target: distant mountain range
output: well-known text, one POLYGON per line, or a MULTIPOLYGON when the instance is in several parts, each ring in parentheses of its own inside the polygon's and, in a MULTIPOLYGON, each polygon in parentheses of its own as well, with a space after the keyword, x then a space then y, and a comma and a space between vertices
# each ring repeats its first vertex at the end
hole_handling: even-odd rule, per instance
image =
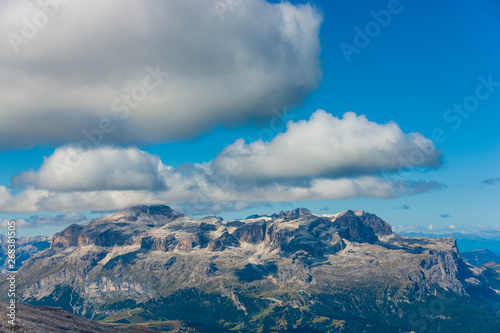
MULTIPOLYGON (((44 250, 50 247, 50 242, 51 238, 44 236, 38 236, 36 237, 21 237, 16 240, 16 269, 22 266, 23 262, 25 261, 40 251, 44 250)), ((0 253, 0 259, 2 264, 0 267, 0 273, 3 274, 9 270, 8 267, 7 255, 8 251, 8 238, 5 234, 0 234, 0 247, 2 250, 0 253)))
POLYGON ((397 226, 393 228, 394 232, 411 237, 429 237, 433 238, 442 237, 453 237, 457 240, 457 244, 460 251, 464 252, 484 249, 488 249, 500 255, 500 227, 456 227, 454 226, 442 228, 438 228, 418 226, 397 226))
MULTIPOLYGON (((163 331, 235 332, 285 332, 491 332, 500 326, 500 271, 494 263, 474 266, 466 262, 460 255, 454 238, 429 238, 401 236, 393 232, 390 225, 375 215, 362 211, 348 211, 330 215, 317 215, 303 208, 268 215, 253 215, 243 220, 225 221, 215 216, 197 219, 176 212, 166 205, 132 207, 93 221, 87 225, 72 225, 53 236, 51 246, 29 258, 18 271, 18 300, 35 305, 56 306, 75 314, 122 327, 164 325, 163 331)), ((5 298, 6 280, 4 276, 0 280, 1 295, 5 298)))
POLYGON ((472 265, 477 266, 481 266, 487 263, 493 262, 497 264, 500 264, 500 257, 490 250, 486 249, 482 249, 484 250, 478 250, 466 252, 462 252, 461 254, 462 258, 472 265))

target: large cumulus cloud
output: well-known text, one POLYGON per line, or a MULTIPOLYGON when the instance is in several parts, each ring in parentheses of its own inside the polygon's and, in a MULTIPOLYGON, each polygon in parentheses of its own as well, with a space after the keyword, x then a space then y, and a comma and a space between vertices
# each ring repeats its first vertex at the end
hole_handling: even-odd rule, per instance
POLYGON ((386 173, 394 173, 406 168, 422 167, 429 168, 436 168, 440 166, 441 152, 434 147, 433 142, 419 133, 404 133, 395 122, 380 124, 370 121, 363 115, 359 116, 351 112, 345 113, 342 119, 318 109, 308 121, 288 122, 286 132, 278 134, 271 142, 256 141, 247 144, 241 139, 229 146, 215 159, 214 164, 219 169, 237 165, 239 170, 235 177, 239 179, 273 181, 320 177, 331 178, 348 177, 386 173))
POLYGON ((6 35, 0 41, 0 148, 9 149, 48 144, 62 144, 93 139, 99 143, 127 143, 158 142, 192 137, 218 124, 234 125, 252 118, 269 117, 274 109, 297 104, 318 84, 321 77, 318 32, 322 17, 311 5, 272 4, 262 0, 245 0, 226 11, 222 18, 213 1, 200 0, 170 1, 95 0, 73 1, 46 9, 48 20, 44 23, 41 8, 34 2, 26 0, 8 0, 0 2, 0 26, 6 35), (101 136, 95 134, 103 119, 107 125, 101 136))

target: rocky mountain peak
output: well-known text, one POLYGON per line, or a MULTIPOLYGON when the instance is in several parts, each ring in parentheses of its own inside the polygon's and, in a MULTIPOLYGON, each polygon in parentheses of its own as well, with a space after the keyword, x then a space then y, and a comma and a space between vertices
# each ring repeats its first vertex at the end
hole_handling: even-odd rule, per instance
POLYGON ((137 217, 158 216, 166 217, 170 217, 180 215, 170 207, 166 205, 138 205, 135 206, 119 210, 110 216, 116 215, 119 216, 125 215, 137 217))
POLYGON ((334 214, 333 220, 338 222, 344 227, 348 225, 352 228, 356 228, 358 232, 365 232, 386 235, 392 234, 392 227, 386 222, 374 214, 368 213, 362 210, 358 210, 354 211, 348 210, 344 212, 339 214, 334 214))
POLYGON ((222 222, 223 220, 223 218, 219 216, 213 215, 214 214, 207 216, 200 219, 201 220, 208 222, 216 223, 218 222, 222 222))
POLYGON ((176 212, 168 206, 164 205, 152 205, 150 206, 142 205, 119 210, 111 215, 95 220, 86 225, 79 225, 75 224, 71 225, 62 231, 54 235, 51 247, 54 248, 61 247, 65 248, 72 247, 79 247, 88 245, 107 246, 105 247, 116 246, 131 245, 139 242, 136 238, 151 229, 162 227, 164 225, 184 216, 176 212))
POLYGON ((248 219, 256 219, 266 217, 268 217, 268 215, 264 214, 251 214, 253 215, 249 215, 249 216, 245 218, 248 219))
POLYGON ((297 208, 292 210, 286 211, 281 211, 278 213, 270 216, 274 219, 280 218, 289 219, 296 219, 306 215, 310 215, 312 214, 310 210, 306 208, 297 208))

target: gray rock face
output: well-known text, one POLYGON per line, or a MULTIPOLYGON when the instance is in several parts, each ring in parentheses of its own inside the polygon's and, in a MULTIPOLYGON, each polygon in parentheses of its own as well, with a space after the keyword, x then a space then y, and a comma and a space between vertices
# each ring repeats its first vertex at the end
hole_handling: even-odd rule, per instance
POLYGON ((260 243, 264 241, 267 227, 267 224, 265 220, 261 220, 253 223, 244 223, 240 226, 233 232, 233 236, 239 240, 249 243, 260 243))
POLYGON ((396 294, 386 296, 408 302, 426 295, 432 295, 438 290, 445 290, 467 296, 469 283, 482 280, 460 259, 454 238, 411 238, 394 234, 388 224, 374 215, 360 211, 351 211, 330 215, 316 215, 305 209, 282 212, 269 217, 260 215, 241 221, 223 221, 215 216, 197 219, 177 213, 165 206, 139 206, 114 213, 107 217, 96 220, 85 226, 71 226, 54 236, 52 247, 39 253, 27 261, 19 271, 18 289, 21 300, 46 304, 58 304, 75 313, 100 318, 110 315, 124 307, 127 301, 140 302, 165 297, 179 290, 191 288, 230 297, 241 308, 239 297, 231 291, 282 304, 298 301, 279 296, 285 292, 301 290, 304 295, 346 292, 355 289, 389 288, 397 290, 396 294))
POLYGON ((364 226, 371 227, 376 234, 388 235, 392 233, 392 229, 390 225, 375 215, 370 213, 360 212, 358 216, 362 222, 364 226))
POLYGON ((388 235, 392 233, 390 225, 373 214, 368 214, 362 211, 354 212, 350 210, 338 218, 334 220, 339 226, 341 236, 351 241, 375 243, 378 239, 375 234, 388 235))
POLYGON ((178 243, 174 235, 167 235, 163 237, 148 236, 141 239, 141 248, 147 250, 155 251, 156 250, 169 252, 173 251, 176 247, 178 243))
POLYGON ((240 243, 236 237, 231 234, 228 233, 228 231, 224 231, 223 234, 211 242, 210 241, 210 245, 209 249, 212 251, 224 251, 227 247, 234 246, 232 247, 237 247, 241 244, 240 243))
POLYGON ((56 233, 53 237, 52 243, 52 247, 60 247, 64 248, 82 246, 84 245, 83 236, 81 232, 84 227, 85 226, 74 224, 68 227, 59 233, 56 233))

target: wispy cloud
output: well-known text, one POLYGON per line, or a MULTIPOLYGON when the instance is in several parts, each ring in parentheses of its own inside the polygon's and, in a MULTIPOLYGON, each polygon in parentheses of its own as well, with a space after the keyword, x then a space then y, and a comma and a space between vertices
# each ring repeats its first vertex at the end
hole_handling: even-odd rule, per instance
POLYGON ((493 185, 499 182, 500 182, 500 177, 495 177, 497 178, 488 178, 483 180, 482 183, 485 184, 489 185, 493 185))
POLYGON ((208 201, 200 202, 195 205, 191 201, 175 204, 177 210, 186 214, 191 215, 200 215, 217 214, 225 212, 231 212, 240 211, 244 209, 254 208, 261 207, 268 207, 270 206, 269 202, 253 202, 249 201, 245 202, 239 201, 208 201))
MULTIPOLYGON (((28 218, 21 218, 15 219, 17 227, 24 228, 37 228, 43 226, 65 226, 76 223, 78 224, 82 223, 86 223, 90 221, 87 216, 80 212, 68 212, 70 213, 65 213, 51 216, 47 215, 38 215, 32 216, 28 218)), ((0 228, 7 228, 7 223, 8 219, 4 219, 0 218, 0 228)))

